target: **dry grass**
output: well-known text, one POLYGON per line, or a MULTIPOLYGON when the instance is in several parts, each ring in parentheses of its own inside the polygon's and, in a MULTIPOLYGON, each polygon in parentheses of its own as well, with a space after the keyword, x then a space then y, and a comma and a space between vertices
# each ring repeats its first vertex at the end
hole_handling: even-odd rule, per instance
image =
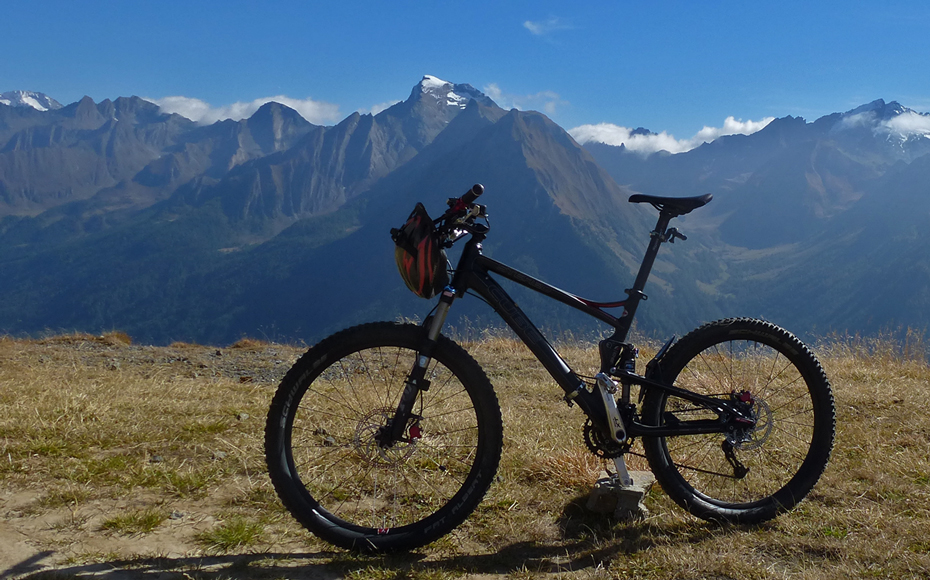
MULTIPOLYGON (((42 577, 69 578, 119 568, 123 577, 274 578, 433 578, 490 577, 815 579, 930 578, 930 418, 924 401, 930 400, 930 374, 922 342, 916 338, 832 337, 816 348, 836 390, 838 440, 830 467, 810 497, 794 511, 758 528, 712 526, 688 516, 655 488, 646 500, 652 515, 647 521, 628 525, 584 510, 584 498, 602 466, 585 452, 581 434, 582 414, 561 402, 561 392, 523 346, 493 335, 466 346, 485 368, 504 406, 505 445, 499 479, 474 515, 452 534, 410 556, 366 557, 335 551, 301 530, 281 508, 267 480, 261 450, 264 415, 277 381, 300 350, 252 341, 226 350, 182 344, 159 349, 134 345, 115 332, 105 337, 74 335, 34 341, 0 340, 0 577, 29 574, 52 563, 59 571, 42 577)), ((569 345, 561 349, 579 373, 594 374, 594 352, 569 345)))

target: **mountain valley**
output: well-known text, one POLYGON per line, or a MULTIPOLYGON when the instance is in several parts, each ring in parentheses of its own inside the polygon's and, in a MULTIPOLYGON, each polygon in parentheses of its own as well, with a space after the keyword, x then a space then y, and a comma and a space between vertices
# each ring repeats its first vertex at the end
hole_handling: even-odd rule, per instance
MULTIPOLYGON (((830 332, 872 332, 930 325, 930 267, 923 240, 930 227, 926 184, 930 182, 930 138, 909 126, 926 118, 898 104, 879 101, 811 122, 791 117, 778 118, 756 134, 721 137, 685 153, 646 155, 595 142, 580 144, 542 113, 503 109, 475 88, 426 76, 403 101, 375 115, 354 113, 334 126, 313 125, 285 106, 269 102, 249 118, 201 126, 135 96, 97 103, 89 99, 47 110, 0 104, 0 331, 15 335, 74 330, 97 333, 121 329, 140 342, 166 344, 175 341, 227 344, 245 336, 308 344, 346 325, 369 320, 425 316, 431 306, 409 294, 396 272, 389 229, 402 223, 417 200, 438 215, 448 197, 459 195, 476 182, 484 183, 492 231, 484 247, 489 255, 576 294, 598 300, 619 299, 633 279, 656 216, 652 208, 626 203, 632 193, 679 196, 714 193, 713 202, 676 223, 690 239, 663 247, 638 316, 639 330, 649 335, 682 334, 702 321, 730 315, 764 317, 807 337, 830 332)), ((578 317, 518 288, 516 298, 547 331, 585 333, 595 330, 578 317)), ((480 328, 494 319, 488 307, 469 297, 456 306, 454 326, 480 328)))

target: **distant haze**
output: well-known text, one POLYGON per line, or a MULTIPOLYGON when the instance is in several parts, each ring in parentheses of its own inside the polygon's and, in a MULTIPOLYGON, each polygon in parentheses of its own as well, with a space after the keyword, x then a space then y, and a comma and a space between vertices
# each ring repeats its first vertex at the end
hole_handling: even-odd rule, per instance
MULTIPOLYGON (((357 322, 425 316, 431 305, 410 295, 396 271, 389 229, 401 224, 418 200, 435 216, 450 198, 481 182, 493 228, 484 247, 491 256, 573 293, 597 300, 621 300, 638 266, 656 218, 653 207, 626 202, 632 193, 683 196, 713 193, 713 202, 675 222, 689 239, 663 248, 646 291, 650 297, 637 314, 637 329, 653 336, 679 335, 703 321, 726 316, 764 317, 802 335, 930 327, 930 262, 923 241, 930 237, 927 185, 930 181, 930 117, 895 101, 876 100, 810 120, 788 115, 753 122, 731 118, 688 139, 607 124, 565 130, 545 114, 515 107, 516 98, 492 90, 505 107, 474 86, 426 74, 399 101, 339 118, 338 107, 315 100, 262 99, 220 108, 182 97, 157 104, 135 96, 97 102, 89 97, 56 109, 42 93, 24 93, 0 106, 0 322, 0 334, 20 335, 67 329, 98 333, 119 329, 143 343, 231 343, 245 335, 305 343, 357 322)), ((603 331, 533 294, 516 289, 514 298, 547 329, 586 333, 603 331)), ((457 301, 451 324, 487 325, 495 319, 480 300, 457 301)))

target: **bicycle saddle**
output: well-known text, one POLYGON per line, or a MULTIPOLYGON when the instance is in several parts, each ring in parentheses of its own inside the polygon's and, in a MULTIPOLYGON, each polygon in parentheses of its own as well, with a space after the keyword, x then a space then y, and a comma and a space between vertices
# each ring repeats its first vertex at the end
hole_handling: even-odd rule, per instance
POLYGON ((634 203, 640 203, 644 202, 649 203, 661 212, 669 214, 673 217, 683 215, 705 205, 712 200, 713 196, 710 193, 699 196, 683 197, 668 197, 639 194, 634 194, 629 198, 629 202, 634 203))

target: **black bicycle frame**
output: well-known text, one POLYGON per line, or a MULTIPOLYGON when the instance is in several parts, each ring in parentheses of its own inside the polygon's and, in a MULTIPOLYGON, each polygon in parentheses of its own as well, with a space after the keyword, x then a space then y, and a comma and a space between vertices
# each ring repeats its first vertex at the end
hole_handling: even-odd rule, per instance
MULTIPOLYGON (((585 313, 613 327, 616 332, 604 341, 616 345, 625 345, 639 302, 647 298, 643 291, 662 242, 668 241, 668 223, 672 217, 662 211, 632 288, 625 291, 628 296, 626 300, 606 303, 593 302, 564 291, 481 254, 481 245, 489 229, 477 224, 470 229, 471 239, 466 243, 449 287, 441 296, 438 315, 443 319, 455 298, 463 296, 468 289, 476 292, 492 307, 528 347, 566 394, 566 401, 577 404, 596 426, 603 429, 608 423, 600 393, 591 392, 560 356, 545 337, 502 287, 489 275, 493 273, 585 313), (603 308, 624 308, 619 318, 606 312, 603 308)), ((636 384, 649 388, 656 388, 716 412, 719 419, 682 421, 666 426, 648 426, 632 420, 626 427, 629 436, 668 436, 723 432, 729 428, 732 418, 742 422, 751 421, 736 406, 725 400, 703 396, 623 369, 612 367, 601 370, 621 379, 625 385, 636 384)), ((425 323, 438 335, 440 324, 425 323)), ((602 368, 609 366, 602 352, 602 368)), ((436 336, 430 336, 429 342, 435 344, 436 336)))

